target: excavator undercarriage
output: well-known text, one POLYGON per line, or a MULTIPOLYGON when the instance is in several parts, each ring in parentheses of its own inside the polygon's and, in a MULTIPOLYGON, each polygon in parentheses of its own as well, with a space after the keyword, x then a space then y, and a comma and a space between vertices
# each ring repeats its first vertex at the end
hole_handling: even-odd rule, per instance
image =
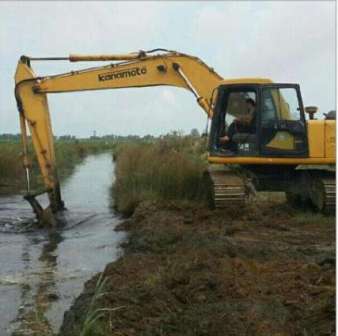
POLYGON ((309 204, 313 206, 316 210, 326 214, 331 214, 335 213, 336 205, 336 183, 335 172, 330 171, 330 167, 324 171, 322 166, 321 169, 301 170, 293 180, 291 186, 286 193, 287 200, 294 206, 299 207, 303 207, 309 204))
POLYGON ((336 207, 336 184, 335 173, 332 167, 328 167, 324 170, 325 167, 318 167, 321 169, 297 169, 291 167, 282 171, 267 169, 263 174, 263 169, 257 169, 257 167, 235 168, 227 166, 223 168, 211 166, 205 173, 205 183, 208 197, 209 207, 216 209, 235 207, 243 207, 249 202, 252 197, 256 196, 257 191, 264 191, 285 192, 286 199, 291 206, 298 208, 312 208, 317 211, 326 214, 334 214, 336 207))
POLYGON ((336 205, 336 182, 335 177, 330 176, 324 177, 326 176, 317 176, 313 182, 313 190, 310 196, 313 203, 319 211, 329 214, 331 213, 335 213, 336 205))
POLYGON ((232 206, 239 207, 243 207, 245 204, 249 195, 249 191, 248 184, 249 182, 247 178, 240 176, 237 172, 233 171, 229 168, 221 169, 218 167, 210 167, 206 173, 205 171, 206 189, 208 192, 208 199, 210 207, 218 209, 225 208, 232 206))

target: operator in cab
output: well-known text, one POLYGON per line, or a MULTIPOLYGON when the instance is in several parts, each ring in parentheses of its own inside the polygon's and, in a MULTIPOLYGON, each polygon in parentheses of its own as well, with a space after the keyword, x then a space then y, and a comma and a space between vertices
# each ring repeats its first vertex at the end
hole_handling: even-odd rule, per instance
POLYGON ((255 100, 251 98, 247 98, 245 101, 247 110, 246 113, 241 116, 236 118, 229 126, 226 135, 222 135, 219 139, 219 142, 221 146, 220 152, 224 155, 231 156, 235 155, 238 149, 237 143, 233 141, 234 135, 238 133, 250 133, 252 134, 256 132, 256 105, 255 100))

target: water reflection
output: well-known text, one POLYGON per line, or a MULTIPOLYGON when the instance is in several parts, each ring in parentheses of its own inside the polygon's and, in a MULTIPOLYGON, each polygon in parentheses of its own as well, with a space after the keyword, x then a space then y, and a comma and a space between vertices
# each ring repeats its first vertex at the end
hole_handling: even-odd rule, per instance
POLYGON ((113 165, 110 153, 89 157, 62 186, 63 196, 68 210, 59 215, 60 224, 57 229, 31 231, 32 213, 28 206, 17 196, 10 198, 0 198, 0 219, 0 252, 0 302, 1 330, 5 330, 3 335, 51 335, 59 329, 65 310, 69 308, 72 301, 82 290, 84 282, 97 272, 102 271, 106 263, 118 257, 119 253, 119 242, 123 237, 123 233, 114 231, 114 226, 119 222, 119 218, 111 211, 110 192, 113 176, 113 165))
MULTIPOLYGON (((36 282, 36 294, 30 284, 33 279, 26 279, 29 281, 20 283, 21 295, 21 306, 15 321, 16 326, 13 335, 53 335, 53 330, 48 320, 45 316, 46 311, 48 310, 53 301, 58 299, 57 289, 55 277, 55 274, 57 270, 57 256, 56 252, 58 245, 63 239, 60 233, 55 230, 48 231, 48 240, 43 244, 40 257, 38 258, 40 271, 37 275, 36 282)), ((32 267, 29 252, 23 249, 22 259, 25 264, 25 268, 27 273, 29 272, 29 268, 32 267)), ((32 244, 36 243, 39 244, 38 240, 32 238, 32 244)))

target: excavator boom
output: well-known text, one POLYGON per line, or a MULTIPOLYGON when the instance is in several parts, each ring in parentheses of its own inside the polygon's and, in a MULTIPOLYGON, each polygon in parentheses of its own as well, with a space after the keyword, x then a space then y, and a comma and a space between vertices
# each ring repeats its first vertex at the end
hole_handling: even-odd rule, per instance
POLYGON ((124 55, 99 55, 95 56, 77 55, 71 55, 67 57, 56 57, 38 58, 22 56, 18 64, 15 77, 15 94, 20 115, 20 122, 22 138, 24 149, 24 165, 27 177, 27 197, 39 218, 43 210, 34 198, 38 193, 31 192, 29 180, 30 168, 27 146, 28 128, 32 138, 33 144, 37 157, 41 173, 43 177, 45 188, 42 192, 48 192, 51 210, 55 212, 63 208, 56 166, 52 129, 46 94, 78 91, 158 86, 167 85, 187 89, 193 93, 198 103, 210 118, 212 114, 212 101, 214 89, 218 87, 223 78, 199 59, 182 53, 160 49, 156 49, 148 52, 143 51, 124 55), (32 61, 68 61, 72 62, 87 61, 105 61, 116 62, 107 65, 84 69, 56 75, 39 77, 35 75, 30 65, 32 61))

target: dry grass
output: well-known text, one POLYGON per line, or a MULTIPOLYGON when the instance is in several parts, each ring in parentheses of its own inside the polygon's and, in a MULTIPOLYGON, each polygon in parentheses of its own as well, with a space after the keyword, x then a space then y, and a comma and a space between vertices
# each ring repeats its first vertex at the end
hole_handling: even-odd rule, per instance
POLYGON ((131 214, 140 202, 146 200, 159 200, 163 201, 176 200, 200 200, 203 196, 202 176, 206 166, 206 161, 203 157, 203 145, 199 139, 188 137, 168 136, 151 144, 125 144, 120 147, 117 154, 116 169, 116 180, 113 189, 113 193, 117 210, 125 214, 131 214))
MULTIPOLYGON (((101 141, 80 141, 68 142, 58 141, 55 143, 56 159, 59 175, 61 179, 67 176, 72 172, 76 165, 82 161, 87 155, 96 153, 114 148, 114 144, 110 143, 105 143, 101 141)), ((21 158, 22 148, 21 143, 0 143, 0 192, 4 193, 17 192, 24 187, 25 181, 24 171, 21 158)), ((40 186, 41 182, 38 165, 32 147, 30 150, 32 161, 32 175, 33 185, 40 186)))
POLYGON ((7 143, 1 143, 0 146, 0 185, 7 183, 14 177, 22 175, 23 171, 20 159, 20 145, 16 143, 9 144, 7 143))

